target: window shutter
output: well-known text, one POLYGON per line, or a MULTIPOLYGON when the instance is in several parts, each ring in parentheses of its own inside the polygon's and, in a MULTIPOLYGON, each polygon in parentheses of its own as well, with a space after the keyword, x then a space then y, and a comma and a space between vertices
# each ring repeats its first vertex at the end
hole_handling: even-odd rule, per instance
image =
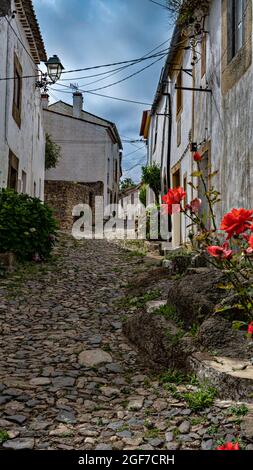
POLYGON ((235 32, 234 23, 234 9, 235 7, 234 0, 227 0, 227 62, 230 63, 230 62, 234 56, 235 32))

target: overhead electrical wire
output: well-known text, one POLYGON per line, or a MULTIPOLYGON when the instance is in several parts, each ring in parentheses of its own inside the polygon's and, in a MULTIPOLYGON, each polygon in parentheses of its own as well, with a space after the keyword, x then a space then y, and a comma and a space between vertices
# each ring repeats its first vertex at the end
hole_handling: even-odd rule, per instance
MULTIPOLYGON (((97 96, 124 102, 135 104, 148 106, 152 106, 152 103, 143 102, 139 101, 121 98, 107 95, 104 95, 99 93, 95 93, 83 90, 78 90, 82 92, 83 92, 97 96)), ((72 93, 71 91, 65 91, 53 88, 50 89, 52 90, 59 93, 73 94, 72 93)))
POLYGON ((173 9, 168 7, 168 6, 161 3, 157 1, 153 0, 147 0, 150 1, 152 3, 157 5, 169 11, 175 12, 174 11, 173 9))
POLYGON ((133 151, 128 153, 125 155, 124 154, 124 158, 125 158, 133 154, 134 154, 139 151, 146 147, 146 145, 143 146, 133 151))
POLYGON ((131 171, 136 167, 141 166, 143 164, 147 157, 146 155, 143 155, 141 158, 140 162, 137 163, 131 167, 124 170, 122 171, 125 173, 127 173, 131 171))
MULTIPOLYGON (((156 58, 159 57, 163 58, 166 54, 168 50, 168 48, 160 52, 155 54, 140 58, 131 60, 116 62, 108 64, 99 65, 85 68, 66 71, 62 71, 62 74, 67 73, 71 73, 81 71, 98 69, 99 68, 111 67, 115 65, 126 64, 133 64, 148 60, 152 58, 156 58)), ((35 78, 41 76, 42 73, 41 70, 38 74, 34 75, 29 75, 21 76, 22 79, 27 78, 35 78)), ((2 77, 1 76, 0 81, 7 80, 13 80, 17 77, 2 77)), ((108 73, 110 72, 112 71, 108 71, 108 73)))
MULTIPOLYGON (((154 65, 155 64, 163 58, 165 56, 161 57, 160 57, 154 61, 150 64, 123 78, 117 81, 107 85, 105 85, 101 87, 90 90, 84 90, 84 92, 94 92, 102 90, 118 84, 123 82, 135 76, 154 65)), ((69 86, 67 85, 60 84, 56 83, 55 85, 59 86, 63 86, 69 88, 69 86)))
MULTIPOLYGON (((110 75, 107 74, 115 73, 115 74, 124 69, 132 66, 132 64, 128 64, 121 67, 119 67, 110 71, 102 72, 97 74, 91 75, 87 75, 82 77, 66 78, 58 80, 60 81, 64 81, 79 80, 87 78, 92 78, 97 76, 106 75, 107 75, 109 76, 104 79, 109 78, 110 75)), ((167 40, 158 45, 140 58, 140 61, 143 57, 144 58, 156 50, 163 46, 172 39, 170 38, 167 39, 167 40)), ((160 51, 159 51, 157 52, 162 52, 160 51)), ((95 80, 94 83, 96 82, 95 80)))

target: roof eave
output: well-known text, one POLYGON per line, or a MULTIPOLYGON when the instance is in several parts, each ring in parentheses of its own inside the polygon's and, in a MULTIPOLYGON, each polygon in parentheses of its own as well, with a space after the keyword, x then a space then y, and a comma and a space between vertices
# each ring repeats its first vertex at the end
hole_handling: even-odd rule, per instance
POLYGON ((30 50, 35 63, 38 64, 42 61, 43 62, 47 61, 47 56, 42 36, 36 16, 32 2, 32 0, 15 0, 15 7, 21 23, 26 35, 30 50))

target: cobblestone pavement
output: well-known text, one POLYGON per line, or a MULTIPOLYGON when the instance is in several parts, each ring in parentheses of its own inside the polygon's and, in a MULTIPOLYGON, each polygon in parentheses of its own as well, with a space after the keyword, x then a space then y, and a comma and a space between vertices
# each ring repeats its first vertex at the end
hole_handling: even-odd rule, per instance
POLYGON ((44 449, 185 449, 212 449, 220 438, 237 438, 240 433, 240 417, 228 411, 228 404, 221 402, 208 409, 195 414, 177 394, 191 387, 184 385, 163 387, 156 376, 149 373, 140 362, 137 353, 122 334, 122 320, 137 307, 123 308, 120 298, 124 297, 126 285, 139 272, 147 268, 140 257, 131 255, 114 244, 103 241, 76 241, 65 237, 58 249, 58 257, 46 265, 37 265, 19 270, 0 283, 1 354, 0 359, 0 441, 4 448, 19 449, 27 448, 44 449))

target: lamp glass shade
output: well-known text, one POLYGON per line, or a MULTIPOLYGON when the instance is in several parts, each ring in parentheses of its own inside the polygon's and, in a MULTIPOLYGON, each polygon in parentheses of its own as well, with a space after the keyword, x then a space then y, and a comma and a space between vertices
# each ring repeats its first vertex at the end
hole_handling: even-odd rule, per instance
POLYGON ((53 57, 49 58, 49 59, 45 64, 47 67, 48 75, 52 83, 54 83, 60 79, 62 71, 64 68, 61 63, 60 58, 59 60, 58 56, 54 55, 53 57))

